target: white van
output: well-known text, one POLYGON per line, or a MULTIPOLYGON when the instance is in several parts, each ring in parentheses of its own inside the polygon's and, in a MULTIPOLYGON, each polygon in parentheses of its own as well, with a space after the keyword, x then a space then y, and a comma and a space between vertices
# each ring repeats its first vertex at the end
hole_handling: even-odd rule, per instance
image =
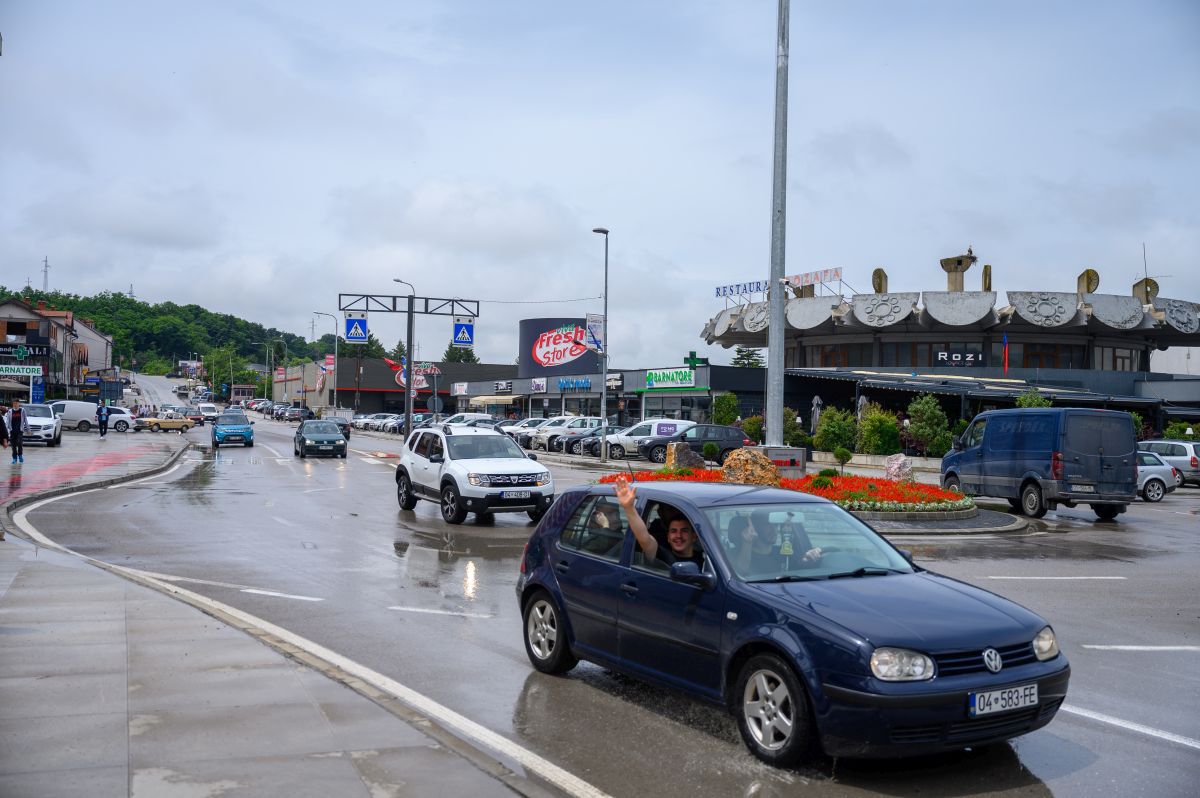
MULTIPOLYGON (((96 425, 97 404, 89 401, 73 400, 57 400, 49 404, 56 417, 61 418, 63 428, 86 432, 96 425)), ((109 406, 109 429, 118 432, 124 432, 133 428, 135 419, 128 409, 120 406, 109 406)))
POLYGON ((609 457, 616 459, 621 459, 630 453, 636 454, 640 439, 667 435, 671 435, 696 425, 693 421, 677 419, 659 418, 652 418, 643 420, 634 424, 622 434, 608 437, 609 457))
POLYGON ((455 414, 444 420, 440 423, 447 424, 464 424, 470 421, 477 420, 489 420, 493 418, 490 414, 473 412, 464 412, 455 414))

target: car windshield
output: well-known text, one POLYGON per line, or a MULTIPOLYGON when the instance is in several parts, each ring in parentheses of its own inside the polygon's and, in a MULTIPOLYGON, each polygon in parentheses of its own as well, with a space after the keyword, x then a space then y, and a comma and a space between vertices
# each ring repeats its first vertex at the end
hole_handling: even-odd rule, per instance
POLYGON ((53 412, 49 406, 41 405, 25 405, 24 408, 28 417, 36 417, 53 418, 53 412))
POLYGON ((308 422, 303 428, 304 434, 339 434, 340 431, 336 425, 328 421, 320 421, 316 422, 308 422))
POLYGON ((450 458, 457 460, 488 458, 525 458, 525 454, 508 436, 487 434, 489 435, 453 435, 447 436, 448 449, 450 458))
POLYGON ((794 503, 763 505, 723 506, 706 510, 706 515, 719 537, 724 555, 735 575, 746 582, 798 581, 846 577, 867 577, 914 572, 913 567, 881 537, 851 514, 832 504, 794 503))
POLYGON ((245 416, 238 414, 222 414, 217 418, 216 425, 243 425, 247 424, 247 420, 245 416))

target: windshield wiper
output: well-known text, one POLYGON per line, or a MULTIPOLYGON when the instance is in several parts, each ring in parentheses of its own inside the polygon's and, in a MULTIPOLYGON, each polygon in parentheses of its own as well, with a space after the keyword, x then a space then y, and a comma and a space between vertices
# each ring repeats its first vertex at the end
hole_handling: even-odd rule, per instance
POLYGON ((760 579, 745 580, 749 583, 779 583, 786 582, 813 581, 822 577, 785 574, 772 577, 760 579))
POLYGON ((864 566, 853 571, 836 573, 829 575, 826 579, 849 578, 855 578, 867 576, 874 576, 887 575, 891 573, 902 573, 895 569, 883 567, 871 566, 864 566))

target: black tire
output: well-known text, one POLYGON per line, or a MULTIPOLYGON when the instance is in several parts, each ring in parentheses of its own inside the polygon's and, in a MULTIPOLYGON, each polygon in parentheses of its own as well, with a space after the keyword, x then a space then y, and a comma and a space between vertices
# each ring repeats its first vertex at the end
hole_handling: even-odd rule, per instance
POLYGON ((776 767, 793 767, 805 759, 814 751, 815 731, 806 691, 789 665, 776 654, 763 653, 753 657, 745 663, 738 675, 731 700, 735 717, 744 743, 757 758, 776 767), (789 729, 780 729, 774 722, 781 718, 789 721, 789 729))
POLYGON ((252 447, 254 446, 254 442, 252 441, 248 441, 245 443, 245 447, 252 447))
POLYGON ((1008 498, 1007 500, 1012 510, 1016 512, 1022 512, 1022 505, 1020 499, 1008 498))
POLYGON ((84 420, 77 423, 76 430, 80 432, 87 432, 91 429, 91 425, 88 421, 84 420))
POLYGON ((411 489, 411 483, 407 473, 401 472, 397 478, 397 497, 400 508, 404 510, 410 510, 414 509, 418 501, 411 489))
POLYGON ((151 424, 148 429, 152 432, 159 432, 161 427, 157 424, 151 424))
POLYGON ((116 422, 113 427, 116 432, 126 432, 129 426, 126 421, 121 420, 116 422))
POLYGON ((729 455, 733 450, 731 449, 729 450, 725 450, 720 452, 716 461, 718 465, 724 465, 725 461, 729 455))
POLYGON ((1046 513, 1048 509, 1044 500, 1040 485, 1034 482, 1030 482, 1022 488, 1021 497, 1021 505, 1022 511, 1026 516, 1037 519, 1043 517, 1046 513))
POLYGON ((1121 505, 1092 505, 1092 508, 1100 521, 1114 521, 1122 509, 1121 505))
POLYGON ((219 448, 220 444, 217 442, 215 438, 211 440, 211 448, 215 450, 219 448))
POLYGON ((476 513, 476 524, 478 525, 487 526, 494 525, 495 521, 495 515, 491 512, 484 512, 482 513, 476 513))
MULTIPOLYGON (((952 474, 946 476, 943 486, 945 490, 962 494, 961 484, 959 476, 952 474)), ((1020 503, 1017 501, 1016 507, 1020 508, 1020 503)))
POLYGON ((614 444, 609 446, 608 454, 611 459, 622 460, 625 456, 625 451, 622 445, 618 444, 614 444))
POLYGON ((464 507, 456 487, 452 484, 447 484, 442 488, 441 497, 441 512, 443 519, 446 523, 457 525, 462 523, 468 513, 464 507))
POLYGON ((1145 501, 1153 503, 1160 502, 1166 493, 1166 487, 1164 481, 1157 479, 1149 479, 1142 488, 1142 496, 1145 501))
POLYGON ((1175 478, 1176 484, 1176 488, 1179 489, 1183 488, 1186 483, 1181 471, 1176 470, 1175 478))
POLYGON ((55 447, 61 445, 61 434, 49 440, 48 445, 50 447, 55 447))
POLYGON ((299 457, 302 459, 306 459, 307 455, 303 446, 299 446, 298 451, 299 457))
POLYGON ((582 456, 583 452, 582 447, 582 442, 576 441, 571 444, 570 449, 570 454, 578 456, 582 456))
POLYGON ((342 459, 346 459, 347 458, 347 454, 348 453, 344 452, 340 454, 340 458, 342 459))
POLYGON ((659 445, 652 448, 649 453, 649 458, 652 462, 659 463, 665 463, 667 450, 665 446, 659 445))
POLYGON ((523 612, 523 621, 525 649, 532 665, 540 672, 550 674, 562 674, 574 668, 578 661, 570 650, 565 627, 559 609, 547 592, 539 590, 529 598, 523 612))
POLYGON ((539 522, 546 512, 547 510, 540 508, 527 511, 527 514, 531 521, 535 523, 539 522))

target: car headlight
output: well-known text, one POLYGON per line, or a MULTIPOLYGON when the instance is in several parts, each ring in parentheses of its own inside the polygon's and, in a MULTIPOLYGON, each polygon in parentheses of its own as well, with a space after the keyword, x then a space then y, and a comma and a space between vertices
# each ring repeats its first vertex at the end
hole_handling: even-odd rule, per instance
POLYGON ((875 650, 870 661, 872 673, 878 678, 885 681, 909 681, 928 680, 934 677, 934 662, 927 656, 918 652, 896 648, 882 647, 875 650))
POLYGON ((1033 648, 1035 655, 1039 661, 1044 661, 1052 659, 1059 654, 1059 649, 1057 645, 1056 637, 1051 627, 1046 626, 1036 635, 1032 642, 1033 648))
POLYGON ((468 473, 468 483, 474 486, 490 486, 490 476, 486 474, 468 473))
POLYGON ((540 487, 551 484, 551 475, 547 472, 538 476, 535 485, 538 487, 540 487))

